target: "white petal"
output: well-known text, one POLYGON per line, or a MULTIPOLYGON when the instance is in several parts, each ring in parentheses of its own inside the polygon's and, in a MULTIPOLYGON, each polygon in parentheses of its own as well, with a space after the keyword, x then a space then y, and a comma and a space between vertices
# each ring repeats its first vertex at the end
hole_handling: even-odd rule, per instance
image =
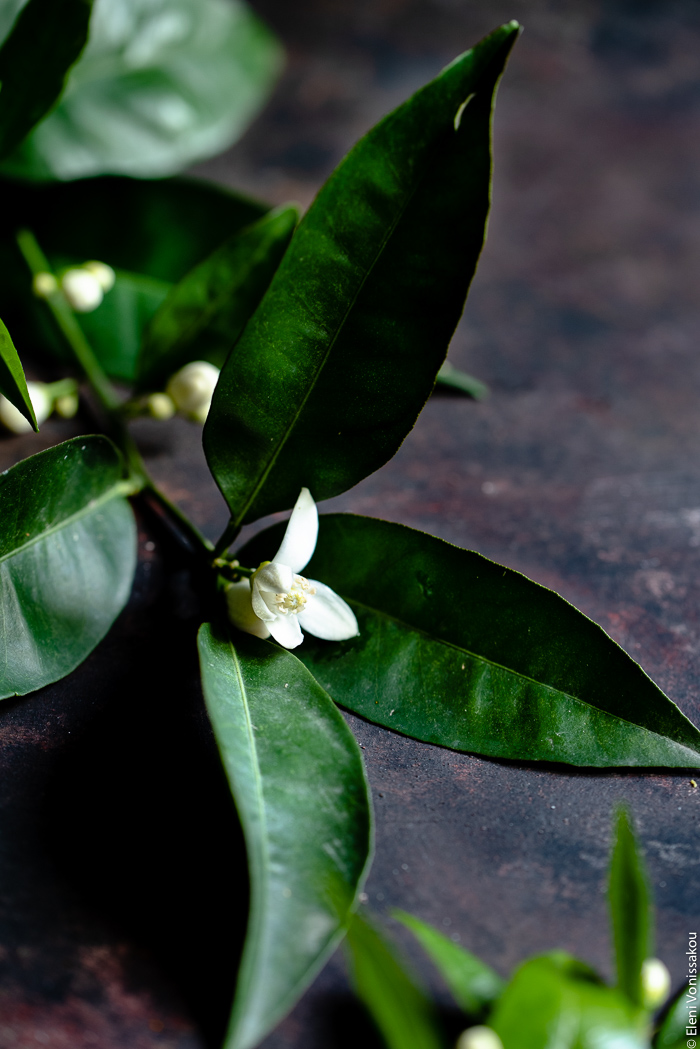
POLYGON ((225 594, 229 620, 239 629, 264 639, 270 637, 270 632, 266 625, 254 613, 251 602, 251 591, 249 579, 244 579, 238 582, 230 584, 226 589, 225 594))
POLYGON ((261 569, 256 572, 254 582, 261 590, 273 593, 288 592, 291 588, 293 584, 293 570, 285 563, 280 563, 273 561, 261 569))
POLYGON ((282 543, 273 560, 289 566, 294 573, 300 573, 312 557, 316 545, 318 532, 318 514, 315 502, 307 488, 303 487, 290 517, 282 543))
POLYGON ((305 608, 298 616, 301 625, 304 630, 322 639, 336 641, 346 640, 359 634, 358 624, 355 615, 347 603, 328 586, 315 580, 308 580, 316 589, 316 594, 309 598, 305 608))
POLYGON ((269 623, 270 632, 275 641, 279 644, 288 649, 296 648, 303 640, 303 635, 299 623, 299 617, 296 615, 289 614, 285 616, 278 616, 273 622, 269 623))
POLYGON ((259 588, 257 578, 252 582, 251 603, 252 610, 259 619, 265 622, 272 622, 277 617, 277 613, 272 611, 268 606, 259 588))

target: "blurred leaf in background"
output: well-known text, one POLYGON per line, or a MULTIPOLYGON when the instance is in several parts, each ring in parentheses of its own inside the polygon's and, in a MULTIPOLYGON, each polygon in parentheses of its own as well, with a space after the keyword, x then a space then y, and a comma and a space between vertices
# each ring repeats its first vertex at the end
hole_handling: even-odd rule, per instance
POLYGON ((0 49, 0 156, 4 156, 18 146, 34 125, 44 117, 62 93, 67 73, 82 51, 88 38, 92 0, 28 0, 0 49))
MULTIPOLYGON (((56 107, 1 166, 8 175, 38 180, 55 179, 68 180, 106 172, 152 178, 176 173, 192 163, 222 151, 240 136, 263 104, 282 65, 282 48, 275 38, 241 0, 95 0, 87 48, 70 73, 64 94, 56 107)), ((0 29, 8 30, 20 4, 6 2, 0 5, 0 29)))

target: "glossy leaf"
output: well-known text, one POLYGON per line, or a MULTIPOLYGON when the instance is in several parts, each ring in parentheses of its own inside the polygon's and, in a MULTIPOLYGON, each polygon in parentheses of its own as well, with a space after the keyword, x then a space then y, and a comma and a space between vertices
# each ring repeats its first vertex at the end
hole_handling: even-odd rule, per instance
POLYGON ((643 1049, 648 1045, 645 1014, 635 1009, 629 1001, 617 991, 604 985, 590 968, 561 952, 528 960, 518 970, 500 998, 487 1023, 499 1036, 505 1049, 588 1049, 592 1046, 613 1045, 618 1049, 643 1049))
POLYGON ((37 432, 38 428, 32 404, 28 391, 22 365, 9 333, 3 322, 0 319, 0 394, 4 395, 21 413, 37 432))
POLYGON ((490 394, 488 386, 476 378, 458 369, 448 361, 445 361, 437 374, 436 383, 465 393, 477 400, 485 400, 490 394))
POLYGON ((28 458, 0 476, 0 502, 4 510, 0 521, 0 598, 3 629, 0 644, 0 698, 25 694, 63 677, 81 663, 105 635, 129 597, 136 559, 136 530, 133 514, 125 497, 128 487, 122 479, 122 461, 116 449, 106 438, 93 436, 73 439, 28 458))
POLYGON ((135 377, 144 330, 168 295, 171 285, 153 278, 117 270, 114 287, 106 294, 101 305, 95 311, 78 315, 78 321, 103 367, 111 377, 130 383, 135 377))
POLYGON ((241 0, 95 0, 89 42, 81 59, 72 70, 59 105, 2 165, 10 175, 36 179, 71 179, 111 172, 151 178, 176 173, 194 162, 220 152, 240 136, 264 102, 281 67, 282 53, 277 40, 241 0))
POLYGON ((431 1004, 402 965, 398 961, 386 942, 373 927, 357 915, 353 915, 347 935, 346 944, 354 990, 366 1007, 380 1032, 388 1049, 444 1049, 444 1042, 431 1004))
POLYGON ((359 749, 344 721, 326 693, 291 653, 242 634, 234 644, 205 624, 198 637, 205 700, 229 783, 237 806, 246 841, 251 885, 251 907, 247 936, 225 1049, 247 1049, 257 1044, 294 1003, 341 938, 368 863, 371 837, 370 801, 359 749))
POLYGON ((695 993, 689 998, 690 985, 685 984, 676 995, 669 1006, 653 1042, 654 1049, 687 1049, 687 1041, 689 1037, 697 1040, 697 1023, 691 1023, 689 1016, 689 1006, 693 1005, 693 1014, 697 1016, 697 997, 695 993), (686 1033, 686 1027, 691 1027, 690 1031, 686 1033))
POLYGON ((338 494, 375 470, 396 452, 431 392, 459 316, 483 242, 489 200, 491 107, 494 90, 519 29, 512 22, 454 61, 442 74, 368 133, 333 173, 304 217, 264 299, 245 330, 219 381, 203 436, 208 462, 231 510, 233 526, 293 505, 302 485, 310 488, 317 500, 338 494))
POLYGON ((254 312, 283 256, 298 220, 298 209, 294 206, 286 206, 271 212, 227 241, 179 282, 172 290, 146 330, 140 362, 140 388, 162 389, 172 374, 192 360, 207 360, 221 368, 249 317, 254 312))
MULTIPOLYGON (((368 719, 427 742, 502 758, 555 761, 594 766, 621 765, 687 767, 700 766, 700 732, 606 633, 558 595, 514 571, 424 533, 376 519, 343 514, 322 516, 318 544, 304 574, 332 586, 355 609, 361 635, 333 646, 308 637, 296 652, 335 701, 368 719)), ((265 531, 237 555, 243 565, 256 565, 273 555, 281 539, 282 525, 265 531)))
POLYGON ((474 955, 449 939, 428 924, 401 910, 392 910, 392 916, 412 931, 441 974, 460 1008, 471 1017, 479 1018, 503 990, 505 983, 496 972, 474 955))
POLYGON ((616 838, 612 855, 608 891, 613 933, 618 988, 636 1005, 643 1005, 642 981, 642 964, 652 953, 650 922, 650 897, 644 865, 638 850, 629 815, 624 808, 619 808, 616 822, 616 838))
POLYGON ((45 115, 61 95, 69 69, 78 58, 87 40, 92 0, 29 0, 20 12, 10 33, 0 48, 0 158, 7 156, 45 115))

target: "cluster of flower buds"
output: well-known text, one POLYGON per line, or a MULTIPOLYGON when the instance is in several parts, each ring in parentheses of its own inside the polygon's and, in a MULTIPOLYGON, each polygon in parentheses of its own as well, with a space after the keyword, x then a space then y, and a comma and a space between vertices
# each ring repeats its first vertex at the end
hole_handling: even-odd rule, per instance
POLYGON ((206 361, 194 361, 184 366, 171 377, 164 392, 155 392, 148 395, 135 398, 124 405, 124 413, 132 417, 145 416, 162 421, 167 420, 178 414, 196 423, 205 424, 220 372, 218 368, 206 361))
POLYGON ((68 268, 61 274, 59 279, 49 272, 40 272, 35 275, 33 283, 34 294, 41 298, 47 298, 60 289, 73 310, 77 312, 91 312, 101 304, 105 293, 111 289, 115 282, 115 274, 113 268, 102 262, 93 260, 85 263, 81 266, 68 268))
MULTIPOLYGON (((54 383, 28 382, 27 388, 38 426, 46 421, 54 411, 63 418, 72 418, 78 410, 78 386, 74 379, 64 379, 54 383)), ((0 423, 8 430, 16 434, 23 434, 33 431, 30 423, 8 399, 0 394, 0 423)))
MULTIPOLYGON (((642 965, 641 979, 643 1006, 651 1012, 657 1010, 668 998, 671 987, 671 979, 669 971, 663 962, 656 958, 648 958, 642 965)), ((457 1041, 455 1049, 504 1049, 501 1040, 496 1032, 490 1027, 483 1025, 477 1025, 464 1030, 457 1041)))

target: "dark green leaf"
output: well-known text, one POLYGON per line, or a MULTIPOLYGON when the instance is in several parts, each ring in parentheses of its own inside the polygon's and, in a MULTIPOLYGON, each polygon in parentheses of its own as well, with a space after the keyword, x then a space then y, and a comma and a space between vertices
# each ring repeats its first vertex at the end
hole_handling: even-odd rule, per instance
MULTIPOLYGON (((5 172, 25 178, 73 179, 103 173, 118 173, 150 178, 174 173, 197 161, 219 152, 240 136, 265 100, 280 69, 283 54, 275 38, 241 0, 103 0, 95 6, 88 43, 83 56, 70 73, 61 102, 4 164, 5 172)), ((45 0, 46 4, 59 6, 58 0, 45 0)))
MULTIPOLYGON (((371 720, 422 740, 462 750, 511 759, 560 761, 580 765, 619 765, 693 767, 700 765, 700 732, 605 632, 557 594, 477 554, 412 529, 370 518, 342 514, 322 516, 317 551, 304 573, 327 584, 349 601, 357 614, 361 636, 336 645, 307 638, 296 652, 337 702, 371 720)), ((237 556, 245 566, 272 557, 281 542, 282 525, 262 533, 237 556)))
POLYGON ((246 839, 251 885, 251 912, 226 1049, 247 1049, 257 1044, 293 1004, 340 939, 367 866, 371 840, 370 802, 359 749, 344 721, 325 692, 291 653, 242 634, 235 645, 206 625, 200 630, 199 645, 205 701, 246 839))
POLYGON ((462 391, 477 400, 483 400, 487 398, 490 392, 488 386, 474 377, 454 367, 449 361, 445 361, 438 372, 436 380, 437 384, 445 386, 462 391))
POLYGON ((687 1049, 687 1038, 697 1039, 697 1022, 691 1023, 689 1006, 693 1005, 693 1013, 697 1017, 697 997, 695 993, 689 998, 690 987, 686 983, 670 1003, 653 1043, 655 1049, 687 1049), (686 1032, 686 1027, 691 1027, 690 1032, 686 1032))
POLYGON ((174 283, 218 247, 224 239, 258 219, 268 210, 266 206, 210 184, 183 178, 146 181, 117 177, 103 177, 65 184, 25 185, 6 180, 0 181, 4 207, 0 219, 0 240, 13 243, 16 230, 30 228, 53 263, 57 260, 83 261, 96 258, 116 268, 174 283))
POLYGON ((6 157, 44 116, 62 93, 67 73, 82 51, 87 39, 92 0, 29 0, 19 14, 10 34, 0 48, 0 158, 6 157))
POLYGON ((385 941, 372 926, 355 914, 349 926, 346 942, 354 989, 368 1010, 389 1049, 443 1049, 444 1044, 431 1004, 397 959, 385 941))
POLYGON ((470 1017, 480 1018, 486 1009, 500 994, 505 984, 496 972, 474 955, 449 939, 428 924, 401 910, 393 910, 391 915, 411 930, 439 970, 458 1004, 470 1017))
POLYGON ((148 277, 117 270, 114 287, 107 293, 101 305, 95 311, 78 315, 78 320, 104 369, 111 377, 131 383, 135 377, 143 331, 165 299, 170 289, 170 284, 148 277))
POLYGON ((592 1046, 613 1045, 618 1049, 644 1049, 648 1044, 645 1026, 646 1014, 635 1009, 627 999, 617 991, 604 985, 591 969, 560 951, 549 955, 531 959, 520 967, 498 1001, 489 1019, 489 1025, 499 1036, 505 1049, 586 1049, 592 1046))
POLYGON ((129 285, 137 281, 139 293, 133 296, 125 284, 123 299, 117 290, 117 302, 110 301, 111 292, 95 315, 83 315, 86 332, 97 323, 105 340, 103 356, 115 364, 114 377, 128 378, 129 362, 137 347, 132 339, 127 350, 120 349, 109 335, 107 318, 113 315, 119 303, 125 308, 117 323, 133 332, 134 323, 145 324, 157 302, 159 288, 140 279, 144 277, 161 283, 162 292, 214 251, 223 240, 262 217, 266 207, 214 186, 185 179, 141 181, 124 178, 101 178, 70 183, 32 186, 1 182, 5 207, 0 216, 0 312, 17 340, 60 357, 66 353, 47 320, 46 308, 31 295, 31 274, 16 248, 15 237, 18 228, 30 228, 55 269, 96 258, 131 276, 121 278, 129 285))
POLYGON ((612 922, 618 988, 636 1005, 643 1005, 642 978, 642 964, 652 954, 650 922, 650 901, 646 875, 641 857, 638 850, 629 815, 624 808, 619 808, 616 822, 616 838, 612 855, 608 891, 612 922))
POLYGON ((348 489, 391 457, 408 433, 430 392, 461 311, 483 242, 490 187, 490 126, 493 92, 519 29, 511 22, 452 63, 444 72, 363 138, 325 184, 298 229, 264 299, 250 321, 222 373, 203 436, 210 467, 230 507, 234 525, 293 505, 302 485, 310 488, 318 500, 348 489))
POLYGON ((162 389, 171 375, 192 360, 207 360, 221 368, 246 322, 257 306, 282 258, 298 220, 298 209, 294 206, 287 206, 271 212, 243 231, 235 234, 177 284, 153 319, 145 333, 140 366, 140 388, 162 389))
POLYGON ((129 597, 136 559, 136 530, 132 511, 125 497, 127 485, 122 480, 122 461, 116 449, 105 437, 80 437, 37 454, 0 475, 0 502, 4 510, 0 521, 0 588, 3 629, 0 645, 0 698, 22 695, 65 676, 82 662, 107 632, 129 597))
POLYGON ((27 387, 23 369, 20 360, 9 333, 3 322, 0 319, 0 394, 4 395, 21 413, 38 433, 38 427, 27 387))

